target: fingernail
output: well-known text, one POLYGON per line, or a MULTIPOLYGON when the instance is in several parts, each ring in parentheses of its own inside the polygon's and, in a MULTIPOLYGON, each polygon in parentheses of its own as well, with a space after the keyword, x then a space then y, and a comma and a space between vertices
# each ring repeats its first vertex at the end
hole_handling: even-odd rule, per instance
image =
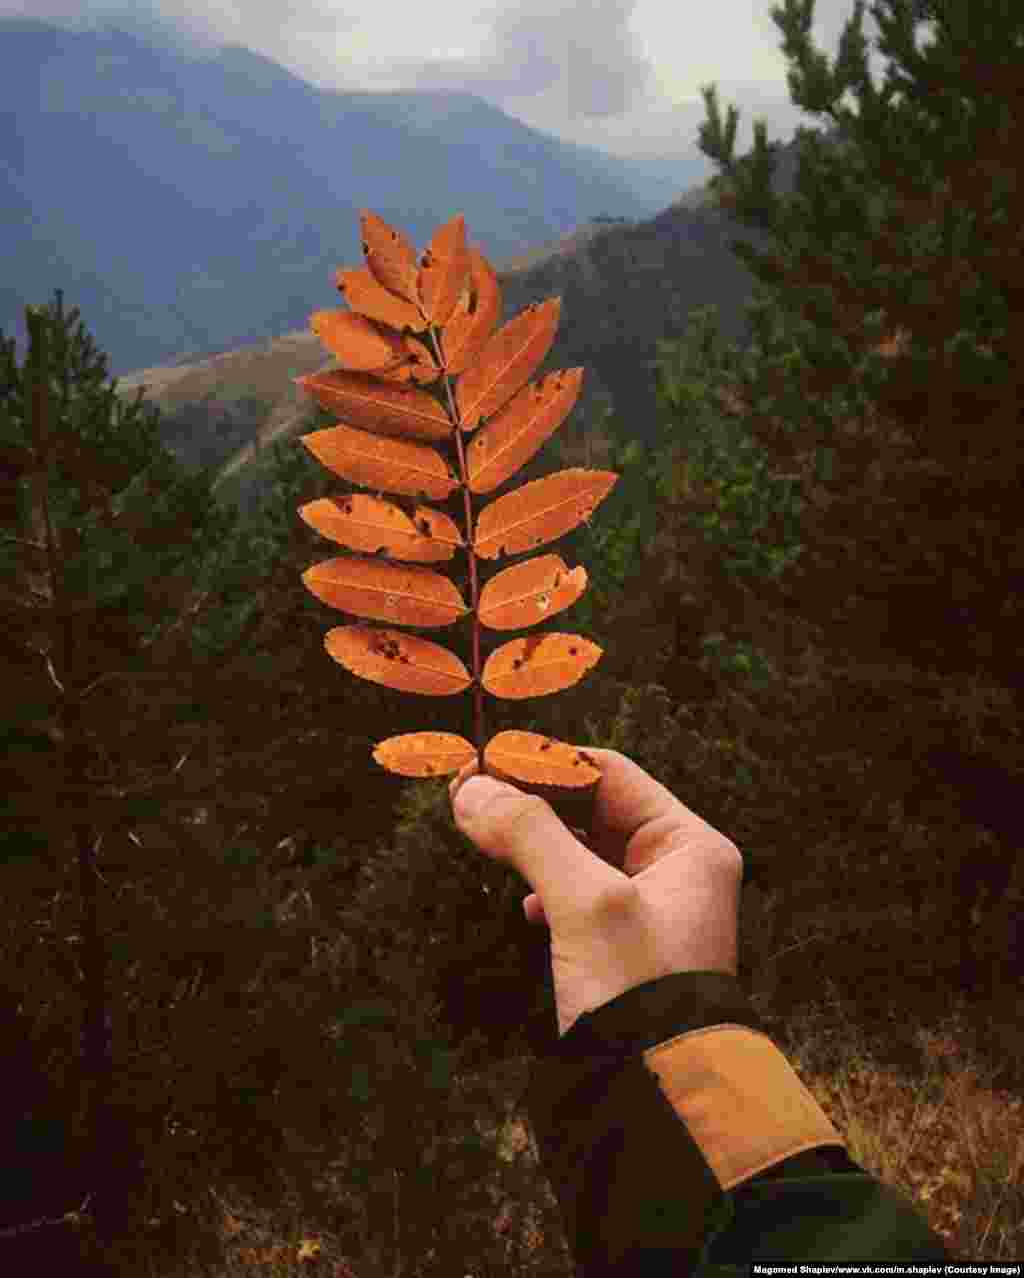
POLYGON ((488 776, 473 775, 466 780, 456 794, 453 804, 454 808, 461 817, 470 818, 500 790, 506 788, 502 782, 488 776))

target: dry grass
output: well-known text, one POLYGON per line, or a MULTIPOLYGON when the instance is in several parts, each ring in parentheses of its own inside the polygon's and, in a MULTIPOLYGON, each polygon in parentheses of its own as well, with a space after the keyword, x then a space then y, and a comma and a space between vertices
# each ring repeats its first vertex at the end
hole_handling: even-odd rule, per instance
POLYGON ((833 1031, 840 1026, 839 1068, 820 1067, 826 1023, 820 1009, 811 1009, 802 1022, 791 1021, 791 1041, 783 1048, 820 1104, 845 1137, 851 1157, 873 1175, 906 1195, 955 1254, 964 1260, 996 1262, 1018 1259, 1024 1246, 1024 1099, 1009 1092, 994 1090, 989 1084, 994 1071, 986 1068, 965 1048, 967 1011, 963 998, 951 998, 951 1012, 938 1029, 919 1028, 915 1035, 921 1055, 920 1068, 910 1074, 878 1063, 864 1046, 852 1021, 842 1019, 842 1008, 830 983, 833 1031))
MULTIPOLYGON (((921 1060, 917 1069, 898 1070, 874 1060, 829 982, 827 996, 772 1035, 847 1141, 851 1157, 872 1174, 906 1195, 961 1261, 1008 1261, 1020 1256, 1024 1240, 1024 1103, 1020 1096, 991 1089, 985 1071, 964 1049, 965 1007, 956 999, 945 1023, 936 1029, 919 1029, 915 1035, 921 1060)), ((222 1202, 224 1238, 230 1239, 230 1262, 211 1278, 249 1278, 255 1272, 276 1278, 324 1273, 332 1278, 373 1278, 396 1272, 417 1273, 414 1257, 396 1270, 388 1239, 365 1238, 362 1256, 346 1253, 337 1240, 307 1227, 295 1211, 253 1212, 240 1201, 222 1202)), ((493 1142, 495 1161, 516 1162, 537 1179, 538 1200, 553 1203, 547 1183, 539 1172, 536 1143, 522 1113, 510 1104, 503 1127, 478 1122, 480 1133, 493 1142)), ((494 1231, 520 1256, 549 1250, 561 1240, 544 1238, 536 1202, 504 1201, 493 1187, 494 1231)), ((359 1216, 358 1199, 337 1184, 338 1203, 359 1216)), ((465 1257, 465 1278, 482 1278, 487 1271, 465 1257)), ((531 1273, 531 1267, 510 1264, 507 1273, 531 1273)), ((530 1061, 517 1059, 525 1083, 530 1061)), ((192 1270, 175 1273, 172 1278, 193 1278, 192 1270)))

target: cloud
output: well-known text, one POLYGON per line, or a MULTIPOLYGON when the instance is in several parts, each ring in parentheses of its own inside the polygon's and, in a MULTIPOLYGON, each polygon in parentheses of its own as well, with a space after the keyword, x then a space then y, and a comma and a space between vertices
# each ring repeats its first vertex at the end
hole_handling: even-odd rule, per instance
MULTIPOLYGON (((82 30, 112 24, 160 37, 193 56, 206 56, 225 44, 238 44, 275 61, 320 89, 344 92, 449 89, 473 93, 528 125, 559 137, 623 155, 694 156, 705 109, 699 86, 716 82, 722 115, 733 101, 740 109, 737 152, 752 146, 754 118, 765 117, 770 140, 787 140, 799 124, 821 127, 827 121, 808 115, 790 101, 781 33, 771 17, 772 0, 721 0, 697 9, 653 0, 451 0, 432 6, 420 0, 392 0, 378 7, 361 0, 0 0, 0 13, 48 19, 82 30)), ((816 0, 811 34, 815 45, 834 60, 843 28, 853 11, 854 0, 816 0)), ((883 83, 885 59, 877 50, 878 25, 866 8, 863 26, 868 40, 870 72, 876 85, 883 83)))
POLYGON ((652 78, 652 66, 631 26, 636 0, 524 0, 519 4, 494 11, 487 49, 477 58, 426 59, 410 69, 410 88, 453 88, 473 92, 497 104, 507 99, 529 99, 561 85, 567 118, 602 118, 621 115, 645 95, 652 78))

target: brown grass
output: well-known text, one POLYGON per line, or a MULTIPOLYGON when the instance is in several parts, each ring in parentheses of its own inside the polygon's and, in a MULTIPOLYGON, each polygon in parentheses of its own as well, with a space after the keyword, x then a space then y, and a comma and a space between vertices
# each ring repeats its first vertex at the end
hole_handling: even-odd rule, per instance
MULTIPOLYGON (((920 1057, 917 1068, 902 1071, 877 1062, 828 981, 826 996, 772 1035, 845 1138, 852 1158, 877 1178, 904 1194, 960 1260, 995 1262, 1020 1257, 1024 1237, 1024 1099, 992 1088, 985 1082, 986 1072, 963 1046, 966 1010, 961 999, 953 999, 947 1020, 937 1029, 920 1028, 916 1035, 920 1057)), ((253 1211, 241 1200, 221 1201, 223 1238, 230 1239, 230 1262, 211 1278, 247 1278, 255 1272, 278 1278, 322 1272, 334 1278, 372 1278, 393 1268, 387 1240, 365 1239, 365 1258, 342 1252, 337 1240, 307 1226, 295 1211, 284 1206, 276 1213, 253 1211)), ((478 1121, 478 1130, 493 1144, 495 1164, 517 1162, 536 1180, 536 1202, 504 1201, 493 1187, 494 1233, 518 1244, 517 1253, 532 1255, 562 1244, 562 1239, 546 1239, 538 1223, 540 1202, 554 1203, 538 1163, 537 1147, 525 1115, 510 1101, 504 1126, 478 1121)), ((504 1065, 505 1076, 519 1075, 524 1087, 531 1062, 524 1056, 504 1065)), ((336 1184, 337 1200, 358 1216, 358 1198, 336 1184)), ((464 1275, 481 1278, 472 1257, 465 1257, 464 1275)), ((416 1273, 415 1259, 406 1257, 405 1274, 416 1273)), ((159 1278, 192 1278, 182 1271, 159 1278)), ((516 1267, 507 1272, 530 1273, 531 1268, 516 1267)), ((573 1271, 566 1255, 566 1276, 573 1271)))

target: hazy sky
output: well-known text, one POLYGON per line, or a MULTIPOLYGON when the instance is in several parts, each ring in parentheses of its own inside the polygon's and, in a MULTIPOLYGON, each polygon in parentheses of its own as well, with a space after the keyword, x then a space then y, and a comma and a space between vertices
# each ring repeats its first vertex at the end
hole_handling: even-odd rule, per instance
MULTIPOLYGON (((618 155, 694 153, 705 110, 698 86, 716 81, 723 118, 730 102, 741 108, 736 147, 740 154, 753 145, 752 119, 765 117, 770 140, 788 141, 797 125, 825 127, 826 119, 806 115, 790 103, 781 33, 769 16, 775 0, 717 0, 700 4, 677 0, 453 0, 392 0, 376 5, 363 0, 57 0, 0 0, 0 15, 33 17, 88 28, 131 15, 132 26, 146 25, 208 48, 234 42, 268 57, 321 89, 372 90, 451 88, 473 92, 516 119, 566 140, 592 145, 618 155)), ((812 38, 834 60, 843 26, 854 10, 853 0, 816 0, 812 38)), ((882 85, 886 61, 876 48, 878 30, 868 6, 864 18, 872 79, 882 85)), ((919 46, 932 30, 926 24, 918 34, 919 46)))

